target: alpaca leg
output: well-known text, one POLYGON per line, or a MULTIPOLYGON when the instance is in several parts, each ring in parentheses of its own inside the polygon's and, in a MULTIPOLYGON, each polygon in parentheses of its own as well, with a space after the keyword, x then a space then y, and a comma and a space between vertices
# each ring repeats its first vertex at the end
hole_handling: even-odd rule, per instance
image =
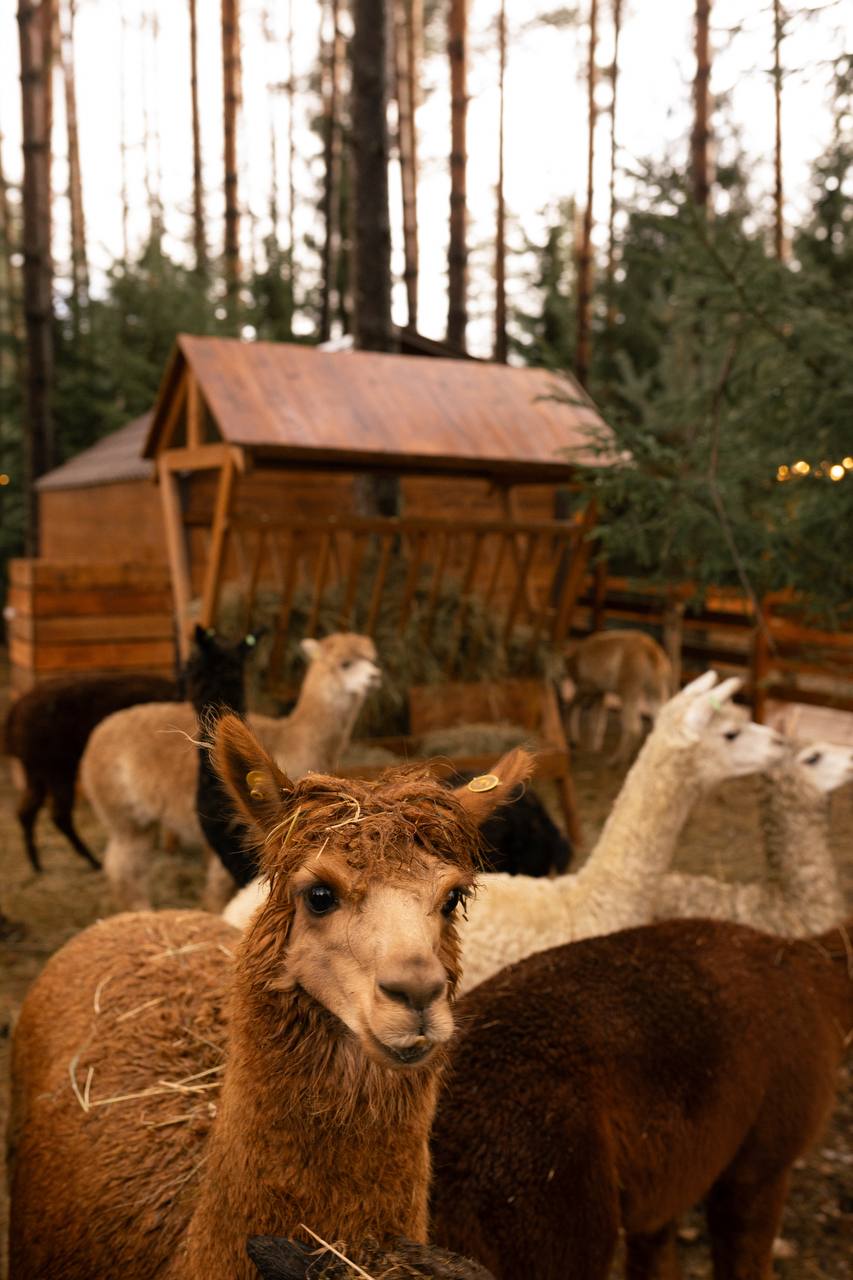
POLYGON ((148 833, 137 831, 111 834, 103 858, 103 868, 111 887, 117 910, 148 910, 151 906, 147 885, 147 871, 153 852, 152 839, 148 833))
POLYGON ((642 718, 639 703, 626 698, 623 699, 620 717, 621 727, 620 739, 616 751, 607 763, 614 764, 626 764, 630 758, 636 745, 639 741, 642 731, 642 718))
POLYGON ((202 898, 203 909, 219 915, 237 891, 237 884, 220 859, 209 847, 206 851, 207 868, 206 883, 202 898))
POLYGON ((598 754, 602 751, 607 728, 608 712, 605 698, 602 694, 592 705, 590 714, 591 720, 590 751, 598 754))
POLYGON ((712 1189, 707 1202, 707 1216, 714 1267, 714 1280, 769 1280, 772 1275, 772 1245, 780 1224, 788 1185, 788 1169, 782 1174, 757 1183, 740 1180, 730 1172, 724 1175, 712 1189))
POLYGON ((38 852, 35 842, 34 831, 35 822, 39 811, 46 797, 46 788, 40 780, 33 780, 27 777, 25 790, 18 804, 17 815, 22 828, 27 856, 34 871, 38 874, 42 869, 38 852))
POLYGON ((656 1232, 649 1234, 640 1234, 628 1233, 626 1237, 626 1265, 625 1274, 626 1280, 680 1280, 681 1274, 677 1251, 676 1224, 672 1221, 656 1232))
POLYGON ((69 842, 77 853, 95 869, 100 869, 100 863, 77 833, 73 825, 74 783, 63 782, 54 785, 51 798, 51 811, 54 824, 69 842))

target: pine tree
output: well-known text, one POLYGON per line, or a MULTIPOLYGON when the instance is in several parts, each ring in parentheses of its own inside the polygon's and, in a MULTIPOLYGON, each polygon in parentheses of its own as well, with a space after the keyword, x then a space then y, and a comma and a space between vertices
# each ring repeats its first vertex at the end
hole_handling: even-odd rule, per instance
POLYGON ((465 352, 468 314, 467 293, 468 261, 467 234, 467 110, 468 106, 467 69, 468 0, 449 0, 447 23, 447 45, 450 64, 451 91, 450 220, 448 259, 448 308, 447 343, 461 352, 465 352))

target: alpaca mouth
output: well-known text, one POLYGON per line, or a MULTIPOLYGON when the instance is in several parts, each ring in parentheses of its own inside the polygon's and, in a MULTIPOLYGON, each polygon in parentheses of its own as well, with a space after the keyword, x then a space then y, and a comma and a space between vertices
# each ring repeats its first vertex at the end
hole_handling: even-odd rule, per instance
POLYGON ((385 1058, 396 1066, 404 1066, 408 1067, 422 1064, 432 1055, 436 1047, 436 1042, 423 1038, 416 1043, 405 1047, 396 1047, 373 1037, 375 1044, 385 1058))

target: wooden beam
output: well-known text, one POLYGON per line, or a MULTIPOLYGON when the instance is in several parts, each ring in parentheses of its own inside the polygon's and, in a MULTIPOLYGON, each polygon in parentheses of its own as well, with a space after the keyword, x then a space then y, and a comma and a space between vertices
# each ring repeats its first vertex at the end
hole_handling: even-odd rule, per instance
POLYGON ((181 412, 186 401, 187 391, 186 369, 176 387, 172 401, 166 414, 163 427, 158 442, 158 457, 162 455, 168 448, 177 428, 181 412))
POLYGON ((205 572, 200 623, 204 628, 214 626, 221 585, 221 579, 227 540, 236 468, 233 460, 229 455, 221 470, 217 492, 213 521, 211 527, 211 540, 205 572))
POLYGON ((246 458, 244 449, 240 446, 229 445, 224 443, 209 443, 191 447, 171 449, 160 455, 158 462, 170 471, 188 471, 218 469, 230 462, 240 474, 246 473, 246 458))
POLYGON ((202 421, 203 417, 203 405, 197 380, 192 371, 188 368, 185 374, 187 409, 186 413, 187 431, 187 446, 193 450, 203 443, 202 421))
POLYGON ((191 584, 189 564, 182 515, 178 478, 168 470, 161 457, 158 461, 161 499, 172 588, 179 658, 184 662, 189 655, 189 605, 191 597, 191 584))

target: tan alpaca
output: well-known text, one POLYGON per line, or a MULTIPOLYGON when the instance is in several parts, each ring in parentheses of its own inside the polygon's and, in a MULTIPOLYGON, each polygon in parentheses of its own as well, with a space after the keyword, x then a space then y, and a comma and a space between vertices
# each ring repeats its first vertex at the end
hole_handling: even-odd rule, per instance
POLYGON ((845 919, 845 901, 829 842, 829 793, 853 780, 853 750, 828 743, 812 743, 798 748, 762 777, 761 814, 768 868, 768 878, 757 882, 733 883, 706 876, 672 873, 662 878, 655 898, 654 919, 697 916, 731 920, 782 935, 803 937, 827 931, 845 919))
MULTIPOLYGON (((202 846, 204 842, 196 811, 198 763, 196 714, 189 703, 149 703, 130 708, 103 719, 90 737, 80 765, 83 788, 108 836, 103 864, 120 908, 144 909, 150 905, 147 875, 158 827, 175 836, 184 847, 202 846)), ((250 714, 249 721, 263 744, 289 776, 297 779, 309 770, 328 772, 336 767, 338 757, 348 742, 356 719, 368 692, 380 679, 375 647, 368 637, 346 633, 301 642, 309 664, 295 709, 284 719, 250 714)), ((213 897, 224 872, 217 858, 210 863, 213 897)))
POLYGON ((255 1273, 245 1248, 249 1235, 299 1236, 302 1222, 326 1240, 426 1240, 429 1133, 459 975, 456 913, 472 883, 478 824, 529 775, 533 761, 518 749, 495 765, 499 782, 487 792, 449 791, 420 768, 397 769, 373 784, 311 774, 293 784, 240 721, 229 714, 216 727, 215 768, 259 841, 271 893, 243 940, 217 917, 197 912, 128 913, 102 921, 80 934, 50 959, 24 1001, 13 1045, 11 1280, 120 1276, 124 1280, 247 1280, 255 1273))
POLYGON ((621 735, 612 763, 626 762, 640 741, 644 713, 653 720, 674 690, 671 663, 663 649, 649 635, 633 630, 609 630, 591 634, 569 650, 566 659, 566 669, 575 687, 570 717, 570 731, 573 742, 581 741, 581 720, 583 711, 589 709, 592 718, 591 751, 602 751, 607 720, 606 696, 617 695, 620 700, 621 735))

